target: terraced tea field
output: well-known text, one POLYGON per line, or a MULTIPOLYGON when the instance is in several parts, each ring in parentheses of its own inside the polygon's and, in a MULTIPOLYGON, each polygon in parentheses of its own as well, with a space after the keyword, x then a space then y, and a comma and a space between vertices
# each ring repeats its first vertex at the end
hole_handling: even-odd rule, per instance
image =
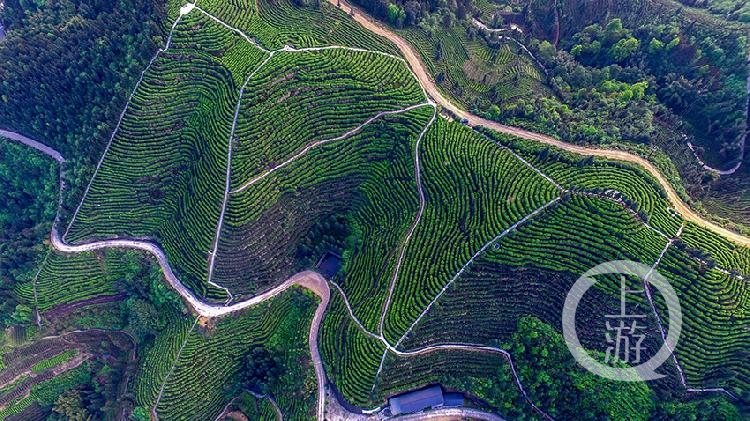
MULTIPOLYGON (((301 8, 287 2, 210 2, 169 7, 175 18, 165 44, 142 74, 81 202, 65 228, 56 217, 49 251, 34 277, 16 285, 15 294, 38 315, 34 329, 44 329, 45 316, 72 306, 93 304, 98 297, 122 296, 120 315, 149 301, 170 301, 166 286, 172 287, 186 304, 184 313, 176 305, 159 315, 159 333, 142 339, 132 380, 124 385, 139 416, 156 419, 212 419, 249 398, 243 386, 244 358, 259 346, 274 350, 286 371, 250 405, 259 417, 281 412, 286 419, 325 418, 327 381, 331 383, 328 405, 337 398, 366 409, 378 408, 390 394, 437 382, 477 397, 484 410, 508 416, 550 419, 557 414, 551 389, 544 388, 550 366, 519 342, 517 333, 534 316, 556 332, 565 295, 577 276, 604 261, 626 259, 642 262, 663 274, 676 290, 684 309, 683 335, 658 390, 662 394, 679 395, 717 392, 739 401, 750 385, 747 363, 750 253, 736 238, 681 212, 688 208, 661 178, 635 160, 583 157, 550 144, 542 145, 462 125, 441 115, 442 95, 424 81, 407 50, 360 27, 343 12, 325 2, 318 8, 301 8), (312 272, 325 252, 341 257, 341 269, 327 280, 312 272), (153 264, 144 270, 138 254, 126 255, 110 248, 138 249, 153 255, 164 276, 154 287, 153 264)), ((646 352, 650 356, 663 344, 665 304, 657 294, 633 302, 648 314, 646 352)), ((581 309, 591 321, 619 291, 606 287, 593 289, 581 309)), ((59 352, 29 364, 31 373, 44 373, 77 357, 59 352)), ((0 419, 31 408, 33 392, 0 409, 0 419)), ((599 332, 589 327, 582 334, 586 347, 595 348, 599 332)), ((636 396, 655 399, 645 385, 636 396)), ((647 412, 634 398, 630 410, 647 412)))
MULTIPOLYGON (((109 365, 108 371, 121 373, 125 366, 122 361, 134 351, 135 344, 123 333, 92 329, 65 333, 55 337, 44 338, 31 344, 17 348, 3 355, 3 369, 0 373, 0 381, 4 385, 0 390, 0 419, 7 419, 17 416, 28 419, 35 410, 41 407, 49 406, 56 401, 59 395, 88 382, 104 362, 109 365), (107 357, 98 356, 100 350, 107 352, 107 357)), ((110 409, 111 403, 100 403, 110 409)))
POLYGON ((287 367, 294 367, 294 371, 284 374, 272 392, 282 412, 303 419, 312 417, 315 412, 314 399, 316 395, 309 352, 305 341, 314 306, 311 297, 304 295, 299 291, 290 291, 277 299, 256 307, 250 312, 239 317, 223 320, 211 328, 208 337, 197 329, 196 323, 183 323, 174 336, 167 331, 164 336, 167 343, 159 342, 149 351, 141 371, 144 375, 137 380, 137 403, 151 409, 161 419, 208 419, 216 416, 226 404, 224 387, 236 383, 240 373, 242 357, 255 347, 264 346, 273 349, 283 349, 281 357, 287 367))
MULTIPOLYGON (((271 167, 275 172, 262 172, 255 177, 257 181, 244 190, 236 190, 231 194, 217 255, 214 280, 240 293, 252 292, 282 281, 300 269, 299 243, 314 226, 331 214, 345 215, 361 230, 371 231, 373 222, 369 217, 380 213, 381 209, 372 207, 389 195, 382 188, 396 182, 408 186, 411 176, 409 142, 418 135, 418 131, 429 117, 429 107, 418 108, 381 117, 348 139, 311 149, 308 154, 283 166, 271 167), (347 160, 339 159, 344 154, 347 160)), ((400 203, 408 204, 414 198, 403 193, 403 202, 398 201, 392 204, 394 214, 400 203)))

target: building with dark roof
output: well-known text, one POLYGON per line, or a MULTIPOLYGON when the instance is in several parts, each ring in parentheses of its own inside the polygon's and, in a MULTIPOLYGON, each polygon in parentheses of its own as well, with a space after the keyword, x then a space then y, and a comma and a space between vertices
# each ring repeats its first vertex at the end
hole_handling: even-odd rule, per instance
POLYGON ((418 412, 427 409, 435 408, 443 406, 444 402, 442 388, 438 385, 401 394, 389 399, 389 403, 391 415, 397 415, 418 412))

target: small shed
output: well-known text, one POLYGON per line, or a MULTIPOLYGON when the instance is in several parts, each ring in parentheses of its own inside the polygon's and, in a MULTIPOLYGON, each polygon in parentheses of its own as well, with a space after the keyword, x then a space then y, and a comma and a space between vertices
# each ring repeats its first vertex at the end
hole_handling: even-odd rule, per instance
POLYGON ((444 402, 442 389, 439 385, 435 385, 422 389, 409 392, 390 398, 389 401, 390 411, 392 415, 404 414, 418 412, 426 409, 435 408, 443 406, 444 402))

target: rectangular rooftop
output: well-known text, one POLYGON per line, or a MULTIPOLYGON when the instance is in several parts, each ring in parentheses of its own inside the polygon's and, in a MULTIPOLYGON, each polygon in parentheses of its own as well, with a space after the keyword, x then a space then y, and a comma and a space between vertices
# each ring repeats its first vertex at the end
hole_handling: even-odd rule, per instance
POLYGON ((429 387, 405 393, 388 399, 392 416, 395 415, 418 412, 427 409, 439 407, 444 404, 442 389, 439 385, 429 387))

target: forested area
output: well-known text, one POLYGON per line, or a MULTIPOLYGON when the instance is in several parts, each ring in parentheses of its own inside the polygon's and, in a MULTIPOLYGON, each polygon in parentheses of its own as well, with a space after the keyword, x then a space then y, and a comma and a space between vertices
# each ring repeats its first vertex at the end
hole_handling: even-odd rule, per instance
POLYGON ((5 327, 24 318, 23 311, 16 312, 17 301, 13 290, 17 281, 31 276, 36 262, 44 248, 41 244, 43 239, 48 235, 57 206, 57 164, 47 157, 30 148, 0 140, 0 191, 5 193, 0 202, 0 328, 5 327))
POLYGON ((128 357, 133 351, 133 345, 123 333, 98 331, 70 333, 64 337, 53 337, 12 350, 4 355, 3 361, 7 364, 1 374, 4 386, 0 391, 0 419, 42 420, 99 420, 116 418, 120 404, 118 392, 131 366, 128 362, 128 357))
MULTIPOLYGON (((559 41, 555 47, 554 31, 543 36, 549 41, 532 41, 530 47, 551 71, 549 80, 561 101, 534 101, 530 116, 551 131, 571 140, 591 141, 597 137, 606 141, 636 141, 655 151, 641 154, 668 156, 679 170, 681 183, 694 201, 692 206, 726 227, 741 231, 746 230, 749 219, 746 198, 750 178, 745 164, 732 176, 719 176, 703 169, 698 159, 717 169, 730 169, 743 160, 741 145, 746 139, 748 26, 732 21, 731 15, 711 16, 699 10, 684 8, 675 3, 651 0, 602 6, 569 0, 559 3, 559 41), (627 92, 645 84, 644 97, 627 92), (695 154, 690 149, 688 142, 695 146, 695 154), (559 103, 571 106, 570 111, 559 103), (613 84, 620 89, 612 91, 613 84), (644 16, 653 17, 645 22, 644 16)), ((548 14, 552 23, 555 10, 538 11, 527 14, 527 20, 540 20, 540 14, 548 14)))
MULTIPOLYGON (((497 103, 491 92, 489 99, 494 105, 485 105, 487 114, 495 119, 532 121, 540 129, 557 134, 570 141, 593 143, 619 141, 658 144, 665 131, 686 133, 697 146, 705 161, 720 167, 731 167, 738 157, 739 146, 744 137, 746 96, 745 89, 747 75, 746 62, 747 39, 744 33, 730 28, 715 28, 708 22, 699 22, 676 11, 647 22, 622 13, 622 17, 588 21, 585 17, 571 17, 560 24, 559 34, 536 33, 525 40, 547 71, 549 84, 555 95, 551 97, 538 96, 519 99, 510 103, 497 103)), ((528 26, 533 27, 556 10, 536 10, 532 7, 525 17, 528 26)))
MULTIPOLYGON (((154 0, 130 0, 114 3, 103 1, 53 0, 45 2, 6 0, 0 16, 8 35, 0 41, 0 127, 32 137, 58 150, 67 158, 64 178, 76 198, 90 176, 92 165, 99 157, 111 133, 132 86, 154 51, 161 32, 160 26, 164 5, 154 0)), ((0 191, 7 192, 9 198, 0 204, 0 219, 3 229, 0 245, 0 279, 6 316, 11 317, 15 303, 11 291, 14 283, 27 280, 32 276, 39 245, 47 235, 57 207, 58 169, 54 161, 26 147, 1 142, 0 147, 0 191)))
MULTIPOLYGON (((124 105, 130 90, 160 41, 163 4, 157 1, 57 1, 37 2, 6 0, 0 16, 8 36, 0 40, 0 127, 32 137, 60 151, 68 160, 64 168, 68 188, 84 188, 94 163, 98 159, 124 105)), ((81 267, 82 259, 51 255, 54 266, 44 257, 48 251, 45 245, 58 205, 58 163, 30 148, 0 139, 0 191, 4 194, 0 209, 0 329, 13 325, 0 342, 5 355, 0 364, 10 375, 16 372, 6 347, 23 345, 38 329, 67 330, 83 327, 106 327, 126 330, 142 345, 149 344, 170 319, 161 317, 166 313, 180 313, 181 301, 164 283, 159 271, 143 264, 138 254, 109 253, 84 256, 87 264, 81 267), (72 300, 92 300, 103 291, 128 291, 130 296, 104 296, 103 303, 78 313, 72 300), (40 305, 41 327, 37 327, 34 309, 40 305), (37 286, 43 299, 39 304, 35 298, 37 286)), ((124 362, 128 353, 97 338, 87 351, 103 358, 93 358, 46 382, 71 351, 44 359, 33 350, 60 350, 56 345, 36 343, 20 353, 18 371, 30 365, 33 376, 25 375, 0 391, 0 418, 12 416, 25 407, 25 417, 48 416, 52 419, 114 419, 122 400, 120 382, 125 374, 124 362), (28 396, 20 400, 14 397, 25 390, 28 396)))
MULTIPOLYGON (((309 268, 326 252, 340 253, 344 263, 319 338, 327 376, 349 403, 371 407, 395 393, 438 381, 474 396, 504 416, 523 419, 532 402, 558 419, 736 418, 738 409, 721 397, 698 397, 685 392, 685 387, 731 387, 744 380, 745 332, 733 328, 745 321, 743 283, 718 275, 704 278, 681 276, 699 271, 691 256, 660 254, 664 240, 682 227, 657 183, 635 167, 569 155, 534 143, 524 149, 512 138, 486 136, 441 118, 432 122, 433 108, 416 105, 425 99, 403 63, 389 56, 342 50, 278 52, 259 67, 261 52, 195 8, 176 24, 170 48, 149 66, 70 234, 81 242, 102 236, 155 238, 181 281, 199 292, 211 280, 232 291, 234 303, 276 285, 298 269, 309 268), (430 316, 448 307, 460 281, 487 256, 490 263, 581 272, 599 261, 626 257, 652 264, 658 255, 665 269, 675 267, 680 291, 690 291, 693 313, 685 324, 686 351, 679 356, 690 382, 674 387, 606 382, 581 369, 570 356, 556 326, 527 316, 524 304, 544 308, 562 294, 548 294, 528 276, 524 285, 477 302, 484 290, 461 296, 458 323, 440 317, 428 339, 455 328, 460 343, 480 329, 466 329, 469 323, 496 314, 520 316, 507 337, 476 341, 504 347, 509 355, 448 351, 382 359, 382 343, 360 332, 352 315, 404 348, 430 316), (349 136, 340 135, 383 109, 393 113, 349 136), (206 264, 212 252, 217 256, 214 279, 206 264), (706 317, 725 323, 719 329, 703 322, 706 317), (216 234, 219 208, 226 217, 216 234)), ((23 383, 0 391, 0 415, 93 419, 131 413, 133 419, 214 419, 223 409, 237 407, 251 417, 275 416, 267 400, 250 400, 250 392, 273 397, 286 418, 308 418, 313 412, 316 387, 308 341, 316 298, 296 289, 222 319, 189 316, 176 292, 165 282, 156 261, 139 252, 102 251, 65 254, 52 251, 35 268, 19 269, 1 312, 10 325, 2 358, 37 346, 39 359, 0 368, 0 376, 15 376, 19 372, 45 373, 86 353, 89 360, 67 372, 65 383, 31 377, 39 386, 23 399, 23 383), (133 370, 109 370, 96 359, 124 360, 104 345, 45 354, 47 335, 120 330, 138 352, 126 360, 133 370)), ((418 49, 445 66, 444 80, 456 80, 457 51, 482 57, 508 73, 502 83, 518 86, 538 59, 550 94, 504 118, 526 119, 548 131, 567 130, 581 142, 624 139, 648 144, 657 131, 647 124, 673 115, 689 124, 698 111, 680 116, 664 99, 690 94, 693 85, 672 95, 660 92, 660 65, 681 73, 683 41, 696 47, 690 58, 726 54, 726 46, 667 26, 644 33, 617 17, 565 32, 561 40, 529 42, 532 53, 518 39, 512 52, 496 32, 475 31, 458 4, 414 2, 424 15, 417 31, 429 40, 418 49), (675 63, 649 63, 651 53, 675 63), (477 43, 462 45, 464 28, 477 43)), ((64 166, 78 189, 89 181, 84 164, 97 160, 121 108, 140 66, 117 82, 103 76, 116 65, 64 63, 65 87, 28 71, 36 101, 72 118, 70 135, 45 122, 47 110, 16 109, 29 114, 30 133, 79 162, 64 166), (89 74, 104 84, 71 99, 76 86, 88 87, 89 74), (79 119, 78 112, 103 119, 79 119)), ((27 263, 48 250, 41 242, 55 213, 57 165, 36 160, 30 151, 18 153, 0 173, 2 188, 14 194, 0 209, 0 218, 30 246, 27 263), (12 165, 28 166, 14 174, 12 165)), ((326 30, 297 38, 300 16, 311 16, 327 6, 343 19, 319 18, 335 27, 347 17, 329 5, 296 9, 279 1, 269 7, 261 0, 232 10, 217 0, 201 6, 272 43, 300 46, 344 43, 376 49, 382 46, 357 32, 326 30), (284 21, 284 25, 264 26, 264 19, 284 21)), ((11 24, 49 29, 29 36, 56 40, 94 5, 49 4, 6 19, 11 24), (47 8, 70 19, 44 26, 47 8)), ((386 18, 396 26, 410 26, 403 3, 386 4, 386 18)), ((498 119, 516 102, 495 100, 488 112, 498 119)), ((493 94, 489 80, 464 78, 462 83, 493 94)), ((715 76, 710 64, 706 72, 684 77, 688 84, 715 76)), ((727 253, 736 249, 709 237, 701 241, 727 253)), ((92 22, 121 13, 103 6, 92 22)), ((67 58, 68 50, 38 47, 41 61, 50 49, 67 58)), ((725 83, 722 75, 694 95, 725 83)), ((135 36, 153 49, 161 40, 135 36)), ((521 88, 514 101, 531 97, 521 88)), ((713 134, 702 120, 693 123, 713 134)))
MULTIPOLYGON (((670 180, 689 194, 694 208, 729 229, 746 231, 750 215, 745 198, 750 185, 746 165, 730 176, 721 176, 705 169, 700 161, 720 170, 731 169, 743 159, 741 146, 746 136, 748 26, 730 15, 712 15, 700 9, 682 7, 680 3, 658 0, 635 0, 627 2, 587 2, 576 0, 545 1, 539 0, 524 4, 501 0, 491 2, 477 0, 477 15, 490 29, 477 28, 466 22, 450 30, 482 41, 490 57, 503 57, 498 66, 486 68, 477 76, 475 46, 462 52, 443 39, 444 30, 437 36, 428 33, 429 41, 446 59, 433 61, 428 53, 423 55, 441 87, 478 114, 508 124, 546 133, 570 142, 600 144, 618 144, 659 163, 661 171, 679 173, 670 180), (542 77, 534 78, 523 61, 530 62, 542 77)), ((410 40, 421 47, 422 40, 411 36, 410 40)))
POLYGON ((437 82, 468 106, 490 118, 558 135, 568 141, 592 143, 631 142, 661 146, 667 142, 680 142, 687 149, 686 140, 691 140, 704 161, 721 168, 730 167, 737 161, 746 126, 747 28, 707 15, 684 11, 679 5, 650 0, 604 5, 576 0, 553 2, 538 0, 522 5, 509 1, 419 1, 357 0, 366 11, 398 28, 417 26, 425 31, 405 33, 409 41, 418 45, 429 67, 434 68, 437 82), (480 58, 486 56, 505 68, 498 77, 493 69, 481 69, 482 75, 477 74, 480 58), (523 65, 529 56, 545 76, 537 82, 523 65), (464 44, 483 38, 482 52, 473 46, 465 51, 455 47, 456 37, 464 44), (470 21, 477 17, 492 29, 483 29, 470 21), (513 49, 518 56, 512 60, 505 59, 513 49), (514 84, 526 87, 522 92, 512 90, 514 84))
POLYGON ((595 420, 600 419, 650 419, 663 420, 672 419, 695 420, 740 419, 739 409, 722 397, 701 396, 685 401, 661 391, 653 391, 645 382, 616 382, 599 377, 585 370, 575 362, 565 344, 563 337, 551 326, 534 317, 524 317, 518 320, 517 328, 506 348, 516 359, 518 373, 529 395, 543 408, 548 408, 550 415, 557 419, 595 420))
POLYGON ((74 195, 90 178, 90 168, 81 168, 77 163, 90 164, 98 159, 137 78, 155 51, 161 39, 165 4, 154 0, 93 1, 75 0, 51 0, 44 2, 21 0, 6 0, 0 16, 8 36, 0 41, 0 127, 32 137, 56 149, 73 161, 68 177, 74 195))
POLYGON ((518 2, 506 0, 473 0, 471 4, 440 2, 436 5, 362 0, 357 3, 378 18, 396 28, 419 52, 438 85, 464 107, 493 120, 552 135, 574 143, 617 144, 659 163, 661 170, 675 174, 671 181, 695 202, 692 206, 721 225, 737 231, 747 230, 750 213, 745 199, 750 180, 744 167, 733 176, 721 177, 704 169, 701 162, 723 171, 740 163, 747 124, 747 38, 750 28, 742 17, 748 6, 730 1, 705 2, 652 0, 636 0, 625 2, 592 2, 572 0, 518 2))
POLYGON ((575 0, 554 2, 533 1, 523 5, 508 1, 430 2, 373 0, 358 0, 358 4, 370 13, 397 28, 415 27, 404 33, 408 41, 416 45, 441 86, 467 106, 489 118, 556 135, 568 141, 592 143, 632 142, 660 146, 678 144, 687 151, 687 140, 691 141, 704 161, 718 168, 729 168, 737 162, 746 126, 747 27, 699 12, 687 12, 674 3, 646 0, 606 5, 575 0), (485 29, 471 21, 477 18, 492 29, 485 29))
MULTIPOLYGON (((569 141, 593 143, 625 141, 661 145, 665 137, 673 136, 687 149, 686 141, 678 136, 683 133, 698 146, 698 152, 707 163, 720 167, 731 167, 738 159, 740 142, 744 139, 745 123, 747 64, 747 28, 697 13, 689 13, 675 6, 653 1, 622 2, 607 6, 573 0, 553 3, 535 0, 522 10, 510 14, 499 7, 491 17, 521 24, 526 32, 511 35, 527 45, 547 74, 546 82, 554 95, 528 95, 504 102, 491 90, 487 102, 476 104, 478 109, 495 119, 529 125, 560 136, 569 141), (652 16, 647 22, 641 18, 645 15, 652 16)), ((485 32, 483 34, 491 47, 498 34, 485 32)))
POLYGON ((69 255, 53 253, 44 260, 37 282, 39 318, 38 325, 32 308, 35 304, 30 280, 15 286, 20 301, 11 320, 3 313, 3 323, 14 323, 0 339, 0 383, 13 378, 19 379, 0 388, 0 420, 21 413, 23 419, 118 419, 121 410, 135 406, 134 397, 124 389, 132 379, 140 359, 136 357, 154 346, 157 338, 170 333, 177 321, 186 315, 179 295, 167 286, 157 265, 145 259, 141 252, 110 251, 69 255), (52 377, 53 370, 60 372, 52 377))

